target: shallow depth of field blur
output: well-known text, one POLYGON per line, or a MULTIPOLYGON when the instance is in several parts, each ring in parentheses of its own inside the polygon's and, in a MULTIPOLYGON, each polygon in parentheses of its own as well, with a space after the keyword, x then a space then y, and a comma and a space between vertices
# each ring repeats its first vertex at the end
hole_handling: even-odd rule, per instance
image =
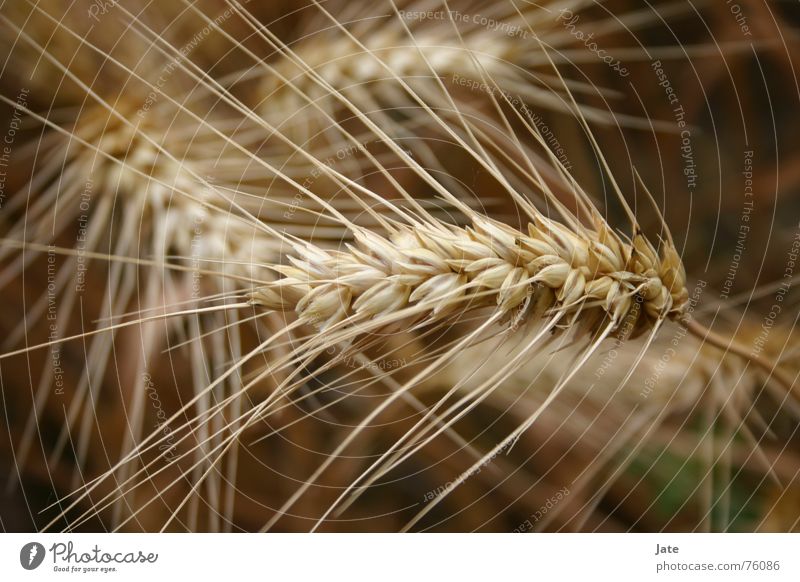
MULTIPOLYGON (((454 487, 456 478, 516 427, 540 397, 518 373, 452 426, 464 441, 440 436, 364 489, 352 504, 323 521, 320 531, 397 531, 434 497, 447 496, 412 529, 432 531, 800 531, 800 443, 796 381, 792 395, 766 390, 751 367, 706 345, 688 349, 704 361, 664 356, 675 328, 667 328, 619 395, 615 389, 636 359, 612 342, 519 440, 454 487), (663 415, 649 392, 657 376, 665 403, 663 415)), ((625 76, 599 58, 559 63, 563 76, 592 89, 574 92, 580 103, 617 114, 617 123, 591 125, 595 136, 624 192, 635 192, 636 215, 651 232, 660 219, 636 178, 635 168, 672 231, 688 273, 688 289, 702 289, 697 307, 705 323, 749 346, 767 324, 783 340, 769 351, 793 379, 800 372, 797 333, 800 265, 792 272, 792 244, 800 235, 800 145, 797 140, 800 105, 800 5, 786 1, 748 0, 700 2, 572 2, 577 20, 559 22, 575 56, 593 52, 580 35, 596 31, 610 54, 618 54, 625 76)), ((43 407, 33 405, 44 374, 52 374, 53 351, 47 347, 0 360, 0 526, 5 531, 39 531, 64 509, 55 503, 113 466, 125 445, 131 392, 147 393, 141 422, 146 436, 192 398, 191 325, 180 331, 161 324, 153 333, 159 350, 143 376, 135 363, 143 337, 132 327, 107 340, 108 364, 93 374, 81 393, 90 338, 63 342, 58 350, 58 376, 43 407), (26 429, 34 433, 22 464, 18 457, 26 429), (85 434, 86 451, 75 444, 85 434)), ((349 384, 341 385, 288 406, 243 434, 234 453, 181 504, 204 469, 174 464, 128 497, 80 522, 79 531, 109 531, 134 510, 123 531, 158 531, 177 510, 167 529, 178 531, 259 531, 383 395, 378 388, 342 398, 349 384), (182 481, 162 496, 158 492, 176 478, 182 481)), ((0 239, 23 221, 37 200, 37 152, 52 129, 10 104, 15 102, 62 127, 91 103, 84 88, 41 57, 25 38, 44 44, 61 64, 92 62, 78 73, 100 94, 126 100, 118 77, 107 74, 115 65, 80 44, 83 36, 126 63, 139 60, 124 43, 138 35, 117 10, 147 13, 154 30, 170 29, 171 39, 196 39, 203 21, 181 17, 184 3, 121 2, 39 3, 52 16, 66 9, 77 36, 53 34, 53 24, 26 1, 0 6, 3 51, 0 91, 9 101, 0 105, 0 239)), ((352 481, 418 421, 422 412, 405 401, 387 409, 272 527, 272 531, 308 531, 352 481)), ((49 341, 47 303, 38 324, 27 325, 27 316, 46 295, 54 261, 63 266, 66 256, 29 248, 24 269, 16 270, 21 251, 5 242, 0 267, 0 353, 49 341)), ((543 107, 535 112, 564 149, 576 179, 619 220, 625 219, 580 124, 568 114, 543 107)), ((254 18, 296 51, 315 40, 308 28, 321 9, 301 0, 246 4, 254 18)), ((64 336, 99 328, 107 279, 114 276, 114 261, 91 259, 64 336)), ((492 183, 454 147, 441 147, 441 169, 476 192, 487 214, 516 226, 514 207, 481 191, 492 183)), ((228 54, 231 40, 215 32, 203 36, 186 57, 217 80, 252 65, 228 54)), ((385 340, 396 349, 391 361, 369 353, 382 366, 413 364, 397 376, 405 381, 423 367, 428 338, 409 332, 385 340)), ((451 368, 422 380, 414 396, 429 407, 452 387, 459 370, 451 368)), ((322 3, 342 21, 392 13, 390 1, 358 6, 335 0, 322 3)), ((358 369, 363 364, 346 361, 309 379, 308 393, 358 369)), ((456 86, 452 94, 478 111, 489 110, 479 92, 456 86)), ((131 290, 131 302, 115 307, 119 315, 141 308, 134 299, 148 290, 144 274, 131 290)), ((283 58, 255 37, 242 42, 269 63, 283 58)), ((203 0, 191 4, 213 19, 229 6, 224 0, 203 0)), ((491 2, 448 2, 463 15, 480 15, 491 2)), ((82 225, 74 220, 55 244, 72 249, 82 225)), ((243 326, 242 353, 265 340, 243 326)), ((78 509, 85 512, 114 490, 108 483, 78 509)), ((475 351, 491 371, 506 355, 475 351)), ((393 119, 407 120, 409 134, 434 135, 399 112, 393 119)), ((406 3, 400 9, 444 10, 443 4, 406 3)), ((232 36, 245 27, 233 16, 223 24, 232 36)), ((314 44, 314 57, 324 64, 328 41, 314 44)), ((138 70, 156 84, 164 68, 138 70)), ((385 176, 371 175, 368 186, 380 193, 385 176)), ((267 389, 249 394, 246 406, 256 405, 267 389)), ((322 190, 330 186, 310 175, 304 181, 322 190)), ((406 186, 423 198, 428 191, 408 180, 406 186)), ((412 139, 407 145, 417 160, 425 158, 412 139)), ((249 85, 235 96, 249 105, 249 85)), ((115 255, 112 232, 103 251, 115 255)), ((243 371, 254 378, 263 361, 243 371)), ((550 377, 559 378, 558 353, 550 377)), ((106 185, 92 184, 95 198, 106 185)), ((125 113, 136 121, 135 106, 125 113)))

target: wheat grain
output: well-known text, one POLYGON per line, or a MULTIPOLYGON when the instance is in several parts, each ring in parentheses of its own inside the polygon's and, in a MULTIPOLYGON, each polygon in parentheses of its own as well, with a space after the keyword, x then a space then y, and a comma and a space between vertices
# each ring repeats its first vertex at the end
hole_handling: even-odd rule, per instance
POLYGON ((597 323, 607 318, 617 325, 629 314, 638 297, 643 305, 642 326, 647 319, 681 318, 688 300, 683 268, 674 249, 664 246, 660 255, 639 233, 628 244, 600 223, 597 230, 575 231, 542 216, 524 234, 490 219, 475 217, 472 229, 442 225, 400 228, 388 238, 366 231, 355 232, 356 245, 345 251, 328 251, 297 242, 291 266, 273 267, 286 277, 252 293, 253 303, 275 310, 295 309, 301 321, 311 322, 323 330, 349 320, 355 322, 407 310, 426 323, 437 321, 455 310, 494 306, 505 316, 519 309, 521 318, 538 318, 551 311, 579 315, 597 323))

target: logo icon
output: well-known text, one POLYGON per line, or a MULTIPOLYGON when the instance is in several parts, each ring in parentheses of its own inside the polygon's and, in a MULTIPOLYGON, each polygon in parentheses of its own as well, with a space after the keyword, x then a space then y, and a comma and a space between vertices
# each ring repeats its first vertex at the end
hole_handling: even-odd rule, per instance
POLYGON ((23 568, 27 570, 33 570, 40 566, 45 557, 45 549, 42 544, 35 542, 30 542, 23 546, 20 552, 20 562, 23 568))

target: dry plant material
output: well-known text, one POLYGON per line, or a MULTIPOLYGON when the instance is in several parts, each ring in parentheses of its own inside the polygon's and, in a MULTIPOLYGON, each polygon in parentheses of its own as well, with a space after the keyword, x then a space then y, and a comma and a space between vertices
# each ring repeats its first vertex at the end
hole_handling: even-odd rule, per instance
MULTIPOLYGON (((585 366, 599 356, 613 333, 629 350, 611 387, 615 395, 642 365, 669 320, 710 344, 734 353, 721 360, 723 381, 706 367, 694 375, 675 409, 705 402, 701 386, 714 383, 712 405, 734 421, 743 409, 741 391, 732 406, 721 405, 725 381, 754 364, 769 386, 792 390, 791 377, 735 341, 707 330, 692 319, 686 276, 679 252, 658 209, 660 233, 646 235, 614 177, 590 121, 651 127, 646 123, 579 104, 574 94, 606 95, 587 84, 564 78, 556 64, 596 62, 598 56, 579 46, 551 10, 478 4, 486 21, 504 26, 505 37, 478 23, 407 19, 405 15, 428 4, 401 1, 378 24, 359 8, 336 10, 314 0, 309 8, 318 19, 299 42, 287 43, 239 3, 209 1, 210 10, 184 1, 174 38, 165 36, 157 9, 140 18, 120 5, 118 15, 133 41, 112 52, 72 21, 83 2, 60 24, 49 1, 31 8, 43 33, 22 36, 26 45, 69 81, 68 102, 83 104, 74 118, 56 121, 29 109, 24 113, 48 126, 38 150, 34 177, 10 207, 26 210, 25 223, 10 228, 3 283, 32 266, 34 255, 67 235, 85 206, 92 206, 82 247, 56 249, 67 258, 55 285, 62 321, 69 321, 78 256, 110 263, 98 326, 70 338, 63 331, 45 343, 7 352, 0 359, 74 339, 89 340, 86 364, 51 461, 58 462, 74 432, 76 456, 72 495, 49 526, 64 518, 72 529, 110 511, 115 530, 140 521, 166 529, 177 521, 199 530, 198 516, 207 505, 209 530, 233 521, 239 448, 247 438, 281 437, 336 404, 351 406, 356 417, 287 495, 250 519, 274 529, 338 461, 347 462, 347 480, 314 516, 316 529, 351 506, 373 484, 439 438, 458 445, 473 464, 453 481, 456 488, 539 424, 572 415, 558 397, 576 397, 585 366), (121 414, 130 428, 114 446, 120 455, 84 482, 81 470, 91 449, 93 408, 112 356, 110 338, 132 327, 142 348, 129 364, 137 383, 160 358, 160 325, 167 321, 188 356, 192 390, 146 434, 144 395, 138 383, 125 384, 121 414), (457 434, 457 423, 483 402, 503 402, 506 383, 524 380, 535 357, 555 353, 563 364, 534 399, 520 405, 518 421, 486 451, 457 434), (618 228, 555 152, 529 106, 566 113, 588 141, 601 174, 627 216, 628 228, 618 228), (458 374, 427 405, 416 398, 428 389, 427 381, 494 337, 496 348, 513 338, 518 348, 492 360, 486 375, 458 374), (417 412, 385 448, 368 456, 367 431, 402 404, 417 412), (492 185, 470 188, 464 176, 445 176, 453 149, 492 185), (386 337, 405 336, 425 347, 399 365, 379 366, 370 358, 394 356, 408 346, 386 337), (521 217, 519 230, 479 206, 501 198, 521 217), (43 44, 52 32, 58 47, 81 47, 74 70, 43 44), (307 406, 316 399, 323 403, 283 424, 287 408, 307 406), (141 72, 145 65, 176 79, 160 84, 141 72), (98 57, 110 71, 96 86, 92 77, 98 57), (358 395, 380 394, 365 407, 358 395), (160 450, 174 446, 167 467, 160 450), (117 79, 126 77, 136 89, 123 89, 117 79), (166 508, 149 513, 152 505, 167 499, 166 508), (244 330, 259 338, 243 346, 244 330), (200 22, 203 43, 190 34, 200 22)), ((32 445, 39 410, 47 404, 51 370, 46 369, 17 452, 21 464, 32 445)), ((18 341, 42 316, 49 297, 42 295, 11 338, 18 341)), ((649 408, 624 427, 624 436, 639 436, 654 416, 649 408)), ((580 485, 586 487, 624 441, 617 437, 580 485)), ((411 517, 404 528, 412 528, 447 497, 448 489, 411 517)), ((611 17, 597 23, 600 39, 630 23, 611 17)), ((658 15, 633 13, 631 23, 644 27, 658 15)), ((3 21, 20 34, 25 11, 3 21)), ((625 419, 617 398, 606 419, 625 419)), ((671 373, 687 367, 688 353, 674 359, 671 373)))
POLYGON ((503 316, 512 315, 515 323, 554 314, 581 316, 580 326, 593 331, 593 326, 609 319, 613 332, 632 311, 637 300, 643 305, 634 315, 638 327, 647 328, 647 322, 682 317, 688 299, 683 268, 674 248, 664 246, 660 254, 638 233, 632 243, 625 243, 604 224, 599 222, 596 230, 582 229, 576 232, 540 215, 524 234, 487 218, 475 217, 472 229, 443 225, 400 228, 387 239, 364 230, 355 234, 357 243, 345 251, 327 251, 297 242, 291 266, 274 267, 286 277, 253 293, 253 303, 275 310, 295 309, 300 319, 325 330, 343 322, 380 321, 381 316, 405 314, 423 323, 432 323, 454 312, 494 305, 503 316))

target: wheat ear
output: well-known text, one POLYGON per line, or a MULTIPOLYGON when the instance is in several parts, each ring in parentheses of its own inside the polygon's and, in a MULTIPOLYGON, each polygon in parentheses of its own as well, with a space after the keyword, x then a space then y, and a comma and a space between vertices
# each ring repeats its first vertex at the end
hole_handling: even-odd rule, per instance
POLYGON ((557 311, 564 315, 577 314, 598 324, 607 319, 619 324, 631 311, 636 301, 642 302, 641 326, 648 320, 682 317, 688 299, 683 268, 674 249, 665 245, 660 253, 639 233, 628 244, 601 222, 595 230, 583 229, 577 232, 541 215, 525 234, 498 222, 475 215, 471 229, 444 225, 401 227, 387 238, 364 230, 355 233, 356 244, 345 251, 327 251, 302 242, 296 243, 292 265, 273 267, 286 277, 252 292, 252 303, 274 310, 295 310, 301 321, 312 323, 322 330, 338 325, 407 313, 422 323, 432 323, 457 310, 494 306, 505 316, 519 310, 518 319, 536 318, 557 311))

